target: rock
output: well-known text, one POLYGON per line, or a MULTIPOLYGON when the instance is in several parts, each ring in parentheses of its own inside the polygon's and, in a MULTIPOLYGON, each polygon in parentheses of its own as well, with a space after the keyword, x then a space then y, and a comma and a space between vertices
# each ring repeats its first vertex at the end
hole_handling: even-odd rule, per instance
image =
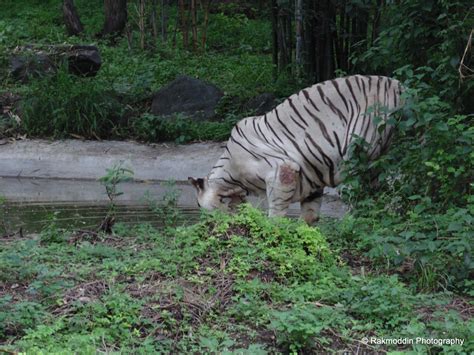
POLYGON ((91 77, 96 75, 99 70, 101 66, 101 59, 99 51, 96 46, 84 45, 76 45, 71 47, 67 53, 68 59, 68 68, 70 73, 82 76, 91 77))
POLYGON ((258 115, 262 115, 270 111, 278 104, 274 95, 270 93, 264 93, 254 97, 247 102, 244 107, 244 110, 253 112, 253 114, 258 115))
POLYGON ((169 116, 175 114, 180 113, 198 120, 211 119, 215 116, 215 111, 217 104, 224 94, 221 90, 212 84, 187 76, 179 76, 173 81, 154 94, 151 110, 153 114, 159 116, 169 116))
POLYGON ((26 82, 30 76, 37 76, 55 72, 56 68, 53 62, 46 53, 28 53, 26 54, 17 54, 13 55, 10 59, 10 72, 13 77, 17 80, 22 82, 26 82))
POLYGON ((101 67, 101 59, 99 51, 96 46, 82 45, 72 45, 66 46, 62 45, 39 48, 30 45, 15 49, 14 53, 10 58, 10 74, 16 79, 23 82, 27 82, 29 77, 35 77, 48 74, 54 74, 57 70, 63 60, 66 60, 68 64, 68 71, 73 74, 81 76, 95 76, 101 67))

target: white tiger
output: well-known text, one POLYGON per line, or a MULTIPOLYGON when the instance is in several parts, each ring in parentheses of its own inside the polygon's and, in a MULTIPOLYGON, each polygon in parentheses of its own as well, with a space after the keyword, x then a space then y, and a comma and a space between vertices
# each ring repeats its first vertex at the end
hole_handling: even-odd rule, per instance
POLYGON ((393 126, 387 124, 380 128, 380 123, 386 120, 391 113, 400 108, 401 85, 397 80, 381 76, 366 76, 356 75, 323 82, 302 90, 288 98, 270 112, 262 116, 244 118, 235 125, 222 155, 206 178, 188 178, 197 190, 198 205, 206 209, 218 209, 226 210, 231 205, 245 201, 245 197, 250 194, 263 195, 267 197, 270 216, 285 215, 290 203, 301 202, 301 215, 308 224, 314 223, 319 217, 322 193, 325 186, 336 187, 341 181, 341 163, 348 158, 348 147, 356 136, 362 137, 369 144, 368 153, 372 159, 376 158, 388 147, 393 131, 393 126), (376 116, 382 119, 373 120, 376 116))

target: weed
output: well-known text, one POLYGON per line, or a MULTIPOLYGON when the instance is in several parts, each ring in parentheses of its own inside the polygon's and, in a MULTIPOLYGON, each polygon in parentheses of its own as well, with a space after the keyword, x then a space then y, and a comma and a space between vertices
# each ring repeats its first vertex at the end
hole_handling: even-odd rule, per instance
POLYGON ((178 202, 180 195, 180 190, 176 188, 176 184, 174 180, 169 180, 161 184, 166 190, 164 194, 159 202, 153 199, 148 195, 145 196, 145 199, 153 212, 157 214, 159 218, 162 225, 166 227, 174 227, 178 225, 178 223, 182 221, 181 213, 178 207, 178 202))
POLYGON ((65 242, 64 235, 64 230, 60 229, 57 223, 57 218, 58 212, 54 212, 48 216, 48 220, 45 227, 41 230, 40 237, 41 242, 46 243, 60 243, 65 242))
POLYGON ((121 162, 106 170, 107 174, 98 179, 105 188, 107 196, 109 200, 109 206, 107 215, 101 225, 100 229, 110 231, 111 226, 114 222, 116 209, 116 198, 122 195, 124 193, 118 190, 118 185, 125 182, 129 181, 133 179, 133 170, 123 167, 123 162, 121 162))

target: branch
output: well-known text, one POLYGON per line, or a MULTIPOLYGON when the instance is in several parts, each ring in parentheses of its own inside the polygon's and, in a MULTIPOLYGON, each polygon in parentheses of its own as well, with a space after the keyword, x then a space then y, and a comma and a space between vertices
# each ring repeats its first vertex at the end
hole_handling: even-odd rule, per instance
POLYGON ((470 77, 474 77, 474 70, 470 68, 466 65, 464 63, 466 56, 466 55, 471 49, 473 33, 474 33, 474 29, 472 29, 470 34, 461 60, 460 63, 458 70, 460 78, 460 82, 461 82, 465 79, 470 77), (462 72, 467 72, 466 75, 462 72))

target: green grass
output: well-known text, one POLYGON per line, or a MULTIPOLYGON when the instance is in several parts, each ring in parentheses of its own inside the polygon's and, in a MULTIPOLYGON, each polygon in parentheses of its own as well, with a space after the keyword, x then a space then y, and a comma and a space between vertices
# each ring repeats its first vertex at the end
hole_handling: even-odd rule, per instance
POLYGON ((365 271, 348 265, 338 246, 337 237, 297 221, 285 219, 269 219, 253 208, 244 206, 238 214, 230 216, 218 213, 203 215, 199 223, 186 227, 170 227, 158 230, 146 225, 131 227, 116 225, 113 234, 82 233, 58 230, 54 223, 38 236, 4 240, 0 252, 0 343, 2 348, 30 353, 95 353, 99 351, 134 353, 177 352, 258 354, 281 352, 362 351, 403 350, 417 352, 469 353, 474 350, 472 339, 473 322, 469 315, 473 300, 447 292, 430 294, 417 292, 394 275, 365 271), (361 344, 363 337, 396 338, 458 338, 466 340, 463 346, 440 346, 413 344, 404 346, 361 344))

